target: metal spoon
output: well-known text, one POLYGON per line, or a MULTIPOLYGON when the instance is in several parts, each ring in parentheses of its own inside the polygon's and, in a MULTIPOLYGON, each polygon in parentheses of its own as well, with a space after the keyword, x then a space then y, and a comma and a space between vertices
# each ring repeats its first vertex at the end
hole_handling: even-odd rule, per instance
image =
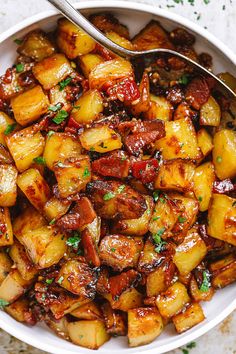
POLYGON ((108 49, 120 56, 129 59, 133 58, 137 58, 141 56, 146 56, 150 54, 164 54, 173 55, 178 57, 184 60, 196 68, 201 72, 208 75, 212 77, 232 96, 236 99, 236 93, 229 87, 218 77, 201 65, 193 60, 178 52, 170 49, 160 48, 142 51, 138 51, 130 50, 124 48, 115 43, 109 39, 100 31, 94 26, 77 10, 73 6, 68 0, 48 0, 49 4, 50 3, 56 8, 67 18, 73 23, 78 26, 82 29, 88 34, 97 42, 108 49))

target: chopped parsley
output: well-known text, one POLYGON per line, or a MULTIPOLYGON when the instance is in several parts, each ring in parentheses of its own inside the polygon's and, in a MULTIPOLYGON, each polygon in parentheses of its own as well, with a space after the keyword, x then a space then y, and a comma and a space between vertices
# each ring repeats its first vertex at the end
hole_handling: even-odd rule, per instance
POLYGON ((61 108, 61 104, 59 103, 55 104, 57 105, 52 105, 48 107, 48 110, 54 112, 56 112, 60 110, 61 108))
POLYGON ((64 110, 60 110, 52 120, 53 120, 53 122, 59 125, 60 124, 68 117, 68 112, 64 110))
POLYGON ((89 149, 91 152, 95 150, 95 148, 94 147, 90 147, 90 149, 89 149))
POLYGON ((160 202, 164 204, 166 202, 165 198, 160 197, 160 199, 159 197, 160 202))
POLYGON ((54 280, 54 278, 50 278, 52 279, 46 279, 46 284, 50 285, 50 283, 51 285, 54 280))
POLYGON ((217 156, 216 161, 218 162, 216 163, 221 163, 222 161, 222 157, 221 156, 217 156))
POLYGON ((158 190, 157 190, 153 192, 153 198, 155 202, 157 202, 159 198, 160 191, 158 190))
POLYGON ((152 220, 155 221, 160 219, 160 216, 156 216, 155 218, 154 216, 152 220))
POLYGON ((7 135, 14 131, 15 128, 17 124, 15 123, 11 124, 9 124, 6 128, 4 132, 5 135, 7 135))
POLYGON ((208 271, 203 271, 203 280, 199 290, 202 292, 207 292, 211 286, 210 277, 210 275, 208 271))
POLYGON ((162 240, 162 235, 164 234, 165 230, 165 228, 164 227, 159 230, 158 231, 157 233, 152 236, 154 241, 156 245, 155 250, 158 254, 159 253, 163 250, 165 245, 167 244, 166 242, 162 240))
POLYGON ((15 68, 16 66, 16 72, 19 73, 23 72, 24 70, 24 64, 20 63, 18 64, 16 64, 15 68))
POLYGON ((21 45, 23 42, 23 40, 21 39, 16 38, 15 40, 14 38, 14 42, 18 45, 21 45))
POLYGON ((203 197, 201 196, 199 196, 198 199, 199 202, 202 202, 203 201, 203 197))
POLYGON ((184 74, 180 77, 179 82, 179 84, 186 85, 189 83, 189 78, 190 78, 188 74, 184 74))
POLYGON ((77 249, 79 246, 81 239, 79 232, 76 232, 72 235, 74 236, 69 237, 66 242, 67 245, 73 247, 75 249, 77 249))
POLYGON ((83 173, 83 177, 86 178, 84 177, 89 177, 90 176, 90 172, 88 168, 89 167, 86 167, 83 173))
POLYGON ((117 193, 120 194, 123 192, 126 187, 125 185, 120 185, 117 190, 117 193))
POLYGON ((80 105, 77 105, 73 106, 73 108, 78 110, 82 107, 80 105))
POLYGON ((9 305, 9 302, 3 299, 0 299, 0 308, 3 309, 4 307, 9 305))
POLYGON ((33 161, 38 164, 43 165, 47 164, 46 163, 45 158, 41 156, 34 158, 33 161))
POLYGON ((62 91, 66 88, 65 87, 69 85, 72 80, 72 79, 73 78, 69 77, 59 83, 60 88, 58 89, 61 91, 62 91))
POLYGON ((183 354, 189 354, 189 351, 187 349, 183 348, 182 351, 183 354))
POLYGON ((180 223, 184 223, 187 219, 184 217, 179 216, 178 219, 178 220, 180 223))
POLYGON ((49 137, 50 137, 54 134, 56 133, 52 130, 50 130, 47 135, 49 137))
POLYGON ((192 349, 196 347, 196 342, 190 342, 190 343, 185 346, 189 349, 192 349))
POLYGON ((115 196, 116 195, 112 192, 107 192, 109 193, 104 194, 103 199, 105 201, 107 201, 114 198, 115 196))
POLYGON ((210 0, 204 0, 204 2, 207 6, 210 2, 210 0))
POLYGON ((111 251, 114 252, 117 250, 115 248, 111 248, 111 251))
POLYGON ((58 279, 57 283, 61 285, 63 280, 64 280, 64 277, 62 276, 58 279))
POLYGON ((54 225, 56 221, 55 217, 54 219, 52 219, 49 223, 49 225, 54 225))

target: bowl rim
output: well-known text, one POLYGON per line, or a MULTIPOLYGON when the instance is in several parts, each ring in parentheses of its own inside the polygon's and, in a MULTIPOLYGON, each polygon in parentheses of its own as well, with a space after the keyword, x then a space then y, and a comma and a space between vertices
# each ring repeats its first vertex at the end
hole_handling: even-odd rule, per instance
MULTIPOLYGON (((233 65, 236 65, 236 54, 230 49, 220 40, 201 26, 184 17, 164 9, 144 3, 138 3, 131 1, 103 0, 102 2, 98 0, 94 0, 87 2, 84 1, 73 4, 79 9, 98 9, 109 8, 112 10, 119 9, 141 11, 161 17, 178 23, 196 33, 209 42, 223 54, 227 59, 231 61, 233 65)), ((178 337, 172 342, 162 345, 160 349, 158 347, 149 349, 145 349, 145 346, 138 347, 138 349, 133 348, 127 349, 130 353, 135 354, 134 350, 138 350, 141 354, 159 354, 176 349, 196 339, 206 333, 222 321, 232 312, 236 309, 236 298, 221 312, 215 317, 200 327, 195 329, 194 332, 188 334, 183 337, 178 337)), ((0 328, 4 330, 13 336, 28 344, 45 351, 49 353, 58 354, 69 354, 74 353, 69 349, 60 349, 50 344, 45 343, 36 337, 29 337, 22 329, 11 325, 3 321, 0 324, 0 328)), ((11 27, 0 35, 0 45, 4 41, 33 24, 59 14, 58 10, 51 9, 29 17, 11 27)), ((81 352, 84 353, 91 354, 93 351, 89 349, 78 347, 81 352)), ((120 354, 120 349, 113 351, 113 354, 120 354)), ((105 350, 104 353, 108 354, 109 350, 105 350)))

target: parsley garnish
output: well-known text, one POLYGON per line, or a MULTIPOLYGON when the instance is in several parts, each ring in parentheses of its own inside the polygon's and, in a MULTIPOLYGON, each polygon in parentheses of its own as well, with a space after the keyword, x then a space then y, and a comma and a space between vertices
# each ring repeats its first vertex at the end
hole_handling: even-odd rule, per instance
POLYGON ((60 110, 54 118, 52 119, 54 123, 58 124, 58 125, 62 123, 68 116, 68 112, 64 110, 60 110))
POLYGON ((57 283, 61 285, 63 280, 64 280, 64 277, 62 276, 58 279, 57 283))
POLYGON ((49 285, 52 284, 52 283, 54 279, 55 278, 50 278, 52 279, 46 279, 46 283, 49 285))
POLYGON ((210 0, 204 0, 204 2, 207 6, 210 2, 210 0))
POLYGON ((18 38, 14 39, 14 41, 17 45, 21 45, 23 42, 23 40, 21 39, 16 39, 18 38))
POLYGON ((199 202, 202 202, 203 198, 202 196, 199 196, 198 199, 199 202))
POLYGON ((73 247, 75 249, 77 249, 81 240, 80 234, 77 232, 75 232, 73 236, 69 237, 67 241, 66 242, 67 245, 73 247))
POLYGON ((153 192, 153 198, 155 202, 157 202, 159 198, 160 191, 158 190, 157 190, 153 192))
POLYGON ((178 220, 180 223, 184 223, 187 219, 184 217, 179 216, 178 219, 178 220))
POLYGON ((52 219, 49 223, 49 225, 54 225, 56 221, 55 217, 54 219, 52 219))
POLYGON ((180 77, 179 82, 179 83, 183 85, 187 85, 189 82, 189 75, 188 74, 184 74, 180 77))
POLYGON ((203 271, 203 280, 199 290, 202 292, 207 292, 211 286, 210 277, 210 275, 208 271, 203 271))
POLYGON ((86 178, 84 177, 89 177, 90 176, 90 172, 88 168, 89 167, 86 167, 83 173, 83 177, 86 178))
POLYGON ((155 218, 154 216, 152 220, 155 221, 161 218, 159 217, 161 216, 156 216, 155 218))
POLYGON ((82 107, 80 105, 76 105, 72 107, 75 109, 79 109, 78 110, 82 107))
POLYGON ((182 353, 185 354, 189 354, 189 351, 188 350, 184 348, 183 350, 182 348, 182 353))
POLYGON ((104 193, 103 200, 106 201, 107 201, 115 197, 115 194, 113 192, 109 192, 105 194, 104 193))
POLYGON ((56 112, 60 110, 61 106, 61 104, 59 103, 55 104, 57 105, 52 105, 48 107, 48 110, 54 112, 56 112))
POLYGON ((111 251, 114 252, 117 250, 115 248, 111 248, 111 251))
POLYGON ((34 158, 33 161, 38 164, 43 165, 47 164, 46 163, 45 158, 41 156, 34 158))
POLYGON ((16 66, 16 72, 19 73, 23 72, 24 70, 24 65, 21 63, 17 64, 16 64, 15 68, 16 66))
POLYGON ((157 233, 152 236, 154 241, 157 246, 155 247, 155 251, 158 253, 160 253, 163 249, 165 244, 168 244, 164 241, 163 241, 161 236, 164 234, 165 230, 164 226, 163 228, 159 229, 157 233))
POLYGON ((0 299, 0 308, 3 309, 4 307, 9 305, 9 302, 3 299, 0 299))
POLYGON ((49 137, 50 137, 54 134, 56 133, 52 130, 50 130, 47 135, 49 137))
POLYGON ((117 193, 120 194, 123 192, 126 187, 125 185, 120 185, 117 190, 117 193))
POLYGON ((64 88, 73 80, 71 79, 73 78, 69 77, 59 83, 60 89, 59 88, 60 91, 64 90, 64 88))
POLYGON ((9 124, 5 130, 4 133, 6 135, 10 134, 15 128, 17 124, 15 123, 11 124, 9 124))
POLYGON ((191 342, 185 346, 189 349, 191 349, 196 347, 196 342, 191 342))
POLYGON ((221 163, 222 161, 222 157, 221 156, 217 156, 216 161, 218 162, 216 163, 221 163))

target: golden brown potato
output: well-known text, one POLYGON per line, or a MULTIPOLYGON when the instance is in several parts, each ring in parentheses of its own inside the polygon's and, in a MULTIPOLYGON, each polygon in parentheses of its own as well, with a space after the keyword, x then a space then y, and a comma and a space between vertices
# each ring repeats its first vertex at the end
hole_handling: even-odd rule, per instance
POLYGON ((45 321, 49 328, 56 333, 56 335, 66 340, 69 340, 68 325, 69 323, 65 315, 64 317, 63 317, 57 320, 52 317, 54 316, 49 316, 45 318, 45 321))
POLYGON ((205 158, 205 156, 206 156, 212 151, 213 147, 213 140, 211 136, 206 130, 207 129, 201 128, 203 129, 198 130, 197 135, 197 140, 198 146, 199 146, 201 151, 205 158))
POLYGON ((186 119, 180 119, 175 121, 165 122, 166 136, 156 141, 156 149, 161 150, 163 158, 167 160, 178 158, 187 159, 191 159, 195 160, 201 158, 201 152, 198 146, 197 141, 196 133, 193 125, 190 118, 186 119))
POLYGON ((83 132, 80 136, 80 141, 84 149, 101 153, 104 153, 118 149, 122 147, 121 137, 112 129, 106 126, 99 126, 97 127, 88 129, 83 132))
POLYGON ((145 243, 143 251, 142 251, 139 259, 138 268, 139 271, 148 273, 152 271, 158 266, 159 266, 163 259, 163 258, 159 253, 155 251, 155 247, 156 247, 152 241, 148 238, 145 243))
POLYGON ((17 191, 17 187, 16 183, 18 171, 17 170, 14 166, 10 165, 0 165, 0 206, 3 207, 7 207, 12 206, 14 205, 16 201, 17 191))
POLYGON ((30 325, 30 320, 33 320, 34 323, 34 320, 31 311, 30 312, 29 301, 25 298, 23 297, 21 298, 9 305, 5 307, 5 311, 16 320, 19 322, 28 322, 30 325))
POLYGON ((213 194, 210 206, 208 212, 208 222, 207 233, 211 236, 218 239, 225 241, 236 246, 236 206, 235 208, 236 199, 227 196, 222 194, 213 194))
POLYGON ((128 335, 129 347, 135 347, 141 345, 147 344, 151 342, 160 335, 163 329, 163 322, 159 312, 155 307, 143 307, 139 308, 128 310, 128 335))
POLYGON ((203 311, 201 306, 196 302, 197 303, 193 303, 182 312, 173 317, 173 322, 178 333, 182 333, 196 325, 203 321, 205 318, 203 311))
POLYGON ((109 302, 107 301, 101 305, 101 308, 105 323, 107 333, 113 336, 123 336, 127 334, 127 329, 126 318, 125 314, 118 311, 114 310, 113 310, 109 302))
POLYGON ((213 162, 215 167, 215 171, 218 178, 222 180, 228 178, 232 178, 236 176, 236 134, 233 130, 224 129, 217 132, 214 136, 213 141, 214 147, 212 152, 213 156, 213 162))
POLYGON ((111 31, 106 31, 105 35, 112 41, 117 44, 124 48, 131 50, 134 50, 134 46, 133 45, 127 38, 123 37, 115 31, 109 30, 111 31))
POLYGON ((211 96, 210 96, 208 100, 205 104, 203 104, 200 110, 200 125, 213 126, 218 126, 220 125, 221 115, 221 110, 219 105, 215 99, 211 96))
POLYGON ((129 31, 127 27, 119 22, 117 18, 116 18, 110 13, 101 13, 99 14, 95 14, 90 16, 89 19, 93 24, 96 27, 101 31, 104 32, 113 31, 120 35, 121 36, 126 38, 129 39, 129 31))
POLYGON ((18 73, 16 69, 12 69, 10 72, 10 75, 11 79, 9 80, 9 72, 7 72, 8 75, 5 76, 5 75, 0 76, 0 95, 1 99, 5 100, 9 100, 10 99, 16 95, 24 91, 24 87, 20 86, 19 83, 19 77, 21 74, 22 73, 18 73))
POLYGON ((215 175, 214 166, 211 162, 207 162, 197 167, 194 174, 193 183, 194 185, 193 190, 196 197, 199 202, 199 210, 202 212, 207 210, 209 206, 210 201, 212 194, 213 184, 215 180, 215 175))
POLYGON ((95 302, 91 301, 77 308, 69 314, 81 320, 103 320, 103 318, 101 310, 97 304, 95 302))
POLYGON ((7 253, 3 252, 5 251, 0 251, 0 285, 6 277, 10 271, 12 266, 12 262, 10 258, 7 253))
POLYGON ((46 91, 50 89, 71 74, 73 70, 67 58, 62 54, 55 54, 51 56, 44 59, 38 63, 33 67, 33 73, 36 78, 46 91))
POLYGON ((217 289, 218 288, 222 288, 236 281, 236 259, 235 255, 231 254, 223 258, 212 263, 211 263, 209 268, 212 274, 212 286, 217 289))
POLYGON ((126 290, 117 298, 119 299, 113 299, 111 295, 111 294, 102 295, 110 302, 112 308, 118 310, 124 311, 126 312, 130 309, 131 309, 142 306, 143 304, 143 295, 134 288, 131 288, 126 290))
POLYGON ((38 157, 43 153, 45 142, 43 135, 39 131, 35 131, 34 127, 32 126, 26 128, 11 134, 11 135, 5 137, 7 146, 15 162, 18 171, 22 172, 30 167, 34 161, 33 160, 38 157))
POLYGON ((96 66, 104 61, 102 57, 100 55, 96 54, 88 53, 90 54, 86 54, 79 57, 80 65, 83 73, 86 78, 88 78, 90 73, 96 66))
POLYGON ((17 269, 12 269, 1 284, 0 287, 0 298, 10 303, 14 302, 17 299, 27 290, 32 282, 28 280, 24 280, 21 276, 17 269))
POLYGON ((5 138, 7 130, 6 130, 7 128, 11 130, 12 129, 14 130, 17 126, 17 124, 15 120, 11 118, 5 113, 0 111, 0 144, 6 146, 5 138))
POLYGON ((110 339, 110 337, 107 333, 103 321, 97 320, 88 321, 84 320, 79 321, 75 322, 70 322, 68 325, 68 330, 71 341, 75 344, 84 347, 91 349, 97 349, 106 342, 110 339))
POLYGON ((26 35, 23 40, 23 43, 18 47, 17 52, 22 55, 30 58, 36 61, 40 61, 45 58, 55 53, 56 50, 52 43, 49 40, 44 32, 40 30, 33 30, 26 35))
POLYGON ((48 107, 49 103, 48 97, 44 93, 40 85, 38 85, 33 88, 11 99, 11 104, 15 119, 21 126, 26 126, 37 120, 42 115, 47 112, 48 107))
POLYGON ((155 119, 159 119, 164 121, 168 121, 171 120, 173 108, 170 102, 164 97, 160 96, 156 96, 152 94, 151 93, 150 98, 151 101, 149 109, 144 113, 145 118, 151 120, 155 119))
POLYGON ((197 302, 204 301, 210 301, 212 298, 214 294, 214 289, 213 287, 209 287, 206 291, 202 291, 200 290, 197 282, 194 276, 192 276, 190 281, 189 288, 190 294, 193 299, 197 302))
POLYGON ((96 42, 87 34, 81 29, 65 18, 61 18, 58 22, 58 30, 57 43, 59 48, 69 59, 73 59, 78 56, 86 54, 90 52, 95 48, 96 42))
POLYGON ((13 244, 13 233, 12 229, 11 218, 9 210, 9 208, 5 207, 0 207, 0 247, 3 246, 8 246, 13 244))
POLYGON ((45 203, 44 208, 44 213, 48 220, 50 221, 59 219, 59 218, 65 214, 66 214, 70 207, 71 203, 65 200, 62 200, 55 197, 52 197, 45 203))
POLYGON ((148 297, 151 297, 156 296, 163 292, 167 290, 167 289, 171 284, 175 271, 175 266, 172 261, 163 261, 155 270, 147 275, 146 284, 146 292, 148 297))
POLYGON ((68 95, 66 90, 62 89, 64 90, 61 89, 60 85, 56 85, 49 90, 49 99, 52 106, 57 106, 57 104, 59 108, 59 104, 61 105, 62 109, 68 111, 70 108, 71 110, 71 104, 68 99, 68 95))

